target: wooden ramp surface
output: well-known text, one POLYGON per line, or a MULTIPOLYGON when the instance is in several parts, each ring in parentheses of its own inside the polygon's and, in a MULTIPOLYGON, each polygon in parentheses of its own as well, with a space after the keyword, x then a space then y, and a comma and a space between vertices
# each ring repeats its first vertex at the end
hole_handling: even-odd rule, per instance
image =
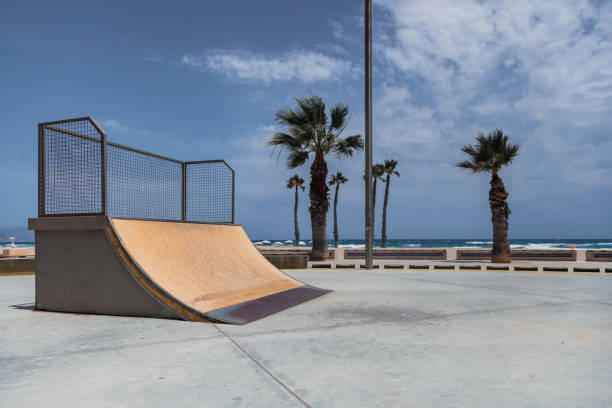
POLYGON ((112 218, 110 224, 112 230, 108 232, 118 240, 117 248, 133 275, 153 296, 185 318, 191 320, 207 320, 241 324, 249 322, 328 293, 328 290, 311 287, 284 274, 267 261, 252 244, 241 226, 136 220, 112 218))

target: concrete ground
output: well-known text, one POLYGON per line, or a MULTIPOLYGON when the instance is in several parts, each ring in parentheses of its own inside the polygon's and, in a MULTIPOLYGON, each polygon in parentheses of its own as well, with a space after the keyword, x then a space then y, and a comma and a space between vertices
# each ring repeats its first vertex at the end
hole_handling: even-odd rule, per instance
POLYGON ((324 288, 335 289, 334 293, 245 326, 217 325, 168 320, 33 312, 34 277, 0 277, 0 406, 5 407, 168 407, 306 407, 612 407, 612 274, 581 275, 422 271, 363 271, 335 270, 289 271, 296 278, 324 288))

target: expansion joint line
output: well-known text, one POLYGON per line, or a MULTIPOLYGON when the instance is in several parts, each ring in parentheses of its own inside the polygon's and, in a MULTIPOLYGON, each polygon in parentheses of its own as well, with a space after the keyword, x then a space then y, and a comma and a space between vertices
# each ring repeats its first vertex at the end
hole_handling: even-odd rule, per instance
POLYGON ((233 343, 236 347, 252 361, 270 377, 305 407, 311 408, 309 404, 307 403, 298 395, 278 378, 264 366, 252 355, 228 334, 220 328, 217 324, 213 324, 217 330, 233 343))

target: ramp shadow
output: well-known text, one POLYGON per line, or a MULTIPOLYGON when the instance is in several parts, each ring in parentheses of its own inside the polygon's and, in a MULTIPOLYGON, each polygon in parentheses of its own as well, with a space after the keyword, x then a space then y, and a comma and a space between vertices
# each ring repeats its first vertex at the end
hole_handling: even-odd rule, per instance
POLYGON ((27 303, 12 305, 8 306, 14 309, 23 310, 35 310, 35 306, 33 302, 29 303, 27 303))

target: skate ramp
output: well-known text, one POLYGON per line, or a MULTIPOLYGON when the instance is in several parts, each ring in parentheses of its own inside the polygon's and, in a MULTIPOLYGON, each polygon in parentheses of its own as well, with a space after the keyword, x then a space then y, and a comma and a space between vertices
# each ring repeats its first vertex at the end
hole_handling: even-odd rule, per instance
POLYGON ((183 318, 190 320, 206 320, 242 324, 250 322, 323 295, 330 291, 306 285, 284 274, 267 261, 252 244, 241 226, 155 221, 109 218, 108 234, 118 253, 133 276, 152 296, 183 318))

